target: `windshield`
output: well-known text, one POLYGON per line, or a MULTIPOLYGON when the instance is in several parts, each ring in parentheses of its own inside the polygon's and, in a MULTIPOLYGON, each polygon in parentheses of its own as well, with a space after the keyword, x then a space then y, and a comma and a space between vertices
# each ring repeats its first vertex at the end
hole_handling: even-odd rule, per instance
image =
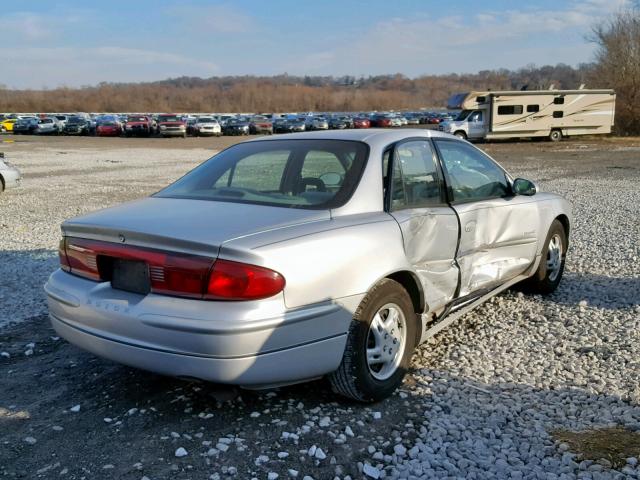
POLYGON ((336 208, 344 204, 350 198, 358 183, 366 162, 368 147, 363 142, 332 140, 277 140, 242 143, 228 148, 190 172, 176 182, 155 195, 159 197, 182 198, 299 208, 318 209, 336 208))
POLYGON ((181 122, 182 120, 179 116, 175 115, 162 115, 158 117, 158 121, 161 122, 181 122))
POLYGON ((208 117, 202 117, 197 119, 197 123, 212 123, 216 122, 216 120, 212 118, 208 117))
POLYGON ((146 117, 138 116, 131 116, 127 118, 128 123, 129 122, 146 122, 147 120, 147 118, 146 117))
POLYGON ((471 113, 474 110, 462 110, 455 119, 457 121, 462 121, 466 119, 471 113))
POLYGON ((71 117, 68 121, 67 123, 70 124, 80 124, 85 123, 85 120, 83 118, 77 117, 71 117))

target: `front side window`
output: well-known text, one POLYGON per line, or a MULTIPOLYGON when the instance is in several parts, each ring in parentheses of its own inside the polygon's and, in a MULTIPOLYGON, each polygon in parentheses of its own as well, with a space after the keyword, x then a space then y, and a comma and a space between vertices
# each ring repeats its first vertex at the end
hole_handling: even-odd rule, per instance
POLYGON ((344 204, 351 196, 357 185, 367 160, 368 148, 363 142, 331 140, 275 140, 249 142, 236 145, 225 150, 190 172, 173 184, 156 194, 160 197, 185 198, 226 202, 246 203, 298 208, 336 208, 344 204))
POLYGON ((447 174, 449 185, 455 202, 505 197, 510 195, 510 189, 504 171, 491 160, 476 148, 463 142, 455 141, 435 140, 445 170, 447 174))
POLYGON ((471 116, 470 114, 468 122, 482 122, 482 117, 483 119, 482 112, 480 111, 475 111, 471 116))
POLYGON ((537 104, 530 104, 532 105, 527 105, 527 112, 530 113, 534 113, 539 112, 539 105, 537 104))
POLYGON ((417 208, 438 205, 442 203, 440 180, 438 175, 431 145, 428 141, 418 140, 405 142, 398 145, 395 150, 393 159, 391 189, 391 209, 396 210, 407 208, 417 208))

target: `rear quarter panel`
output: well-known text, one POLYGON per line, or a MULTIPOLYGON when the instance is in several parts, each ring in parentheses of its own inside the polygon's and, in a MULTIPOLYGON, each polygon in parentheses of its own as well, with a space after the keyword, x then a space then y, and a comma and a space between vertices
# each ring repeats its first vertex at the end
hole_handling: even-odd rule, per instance
POLYGON ((293 308, 315 303, 331 301, 350 296, 360 296, 365 293, 380 279, 398 270, 412 270, 407 261, 399 227, 392 217, 384 213, 355 215, 254 235, 224 243, 219 253, 221 258, 258 264, 280 272, 287 279, 284 294, 286 307, 293 308))

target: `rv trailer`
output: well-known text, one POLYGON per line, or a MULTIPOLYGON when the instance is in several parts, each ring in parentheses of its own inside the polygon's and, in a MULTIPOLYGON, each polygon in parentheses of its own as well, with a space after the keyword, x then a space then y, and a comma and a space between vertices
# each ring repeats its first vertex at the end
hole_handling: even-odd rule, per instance
POLYGON ((453 95, 448 101, 448 109, 461 111, 455 120, 440 124, 439 130, 470 140, 483 139, 506 139, 524 137, 547 138, 553 141, 560 141, 563 137, 610 133, 614 123, 615 101, 615 92, 611 90, 595 90, 581 89, 575 90, 499 91, 478 91, 453 95))

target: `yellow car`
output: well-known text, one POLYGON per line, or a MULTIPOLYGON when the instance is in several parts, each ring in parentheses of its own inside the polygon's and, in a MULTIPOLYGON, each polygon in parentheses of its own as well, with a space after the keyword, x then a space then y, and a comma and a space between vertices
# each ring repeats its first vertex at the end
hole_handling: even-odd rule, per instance
POLYGON ((5 119, 1 121, 0 122, 0 132, 11 132, 13 131, 13 127, 16 121, 16 119, 5 119))

